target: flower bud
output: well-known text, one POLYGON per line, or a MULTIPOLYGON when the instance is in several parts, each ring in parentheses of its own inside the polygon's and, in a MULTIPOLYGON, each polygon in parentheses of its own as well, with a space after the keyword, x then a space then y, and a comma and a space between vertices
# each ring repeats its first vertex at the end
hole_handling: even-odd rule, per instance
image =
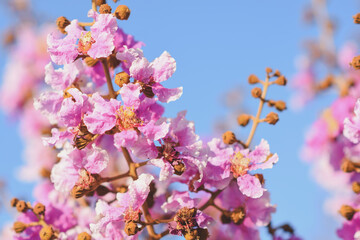
POLYGON ((260 98, 262 93, 262 92, 261 88, 256 87, 252 89, 251 92, 252 96, 255 98, 260 98))
POLYGON ((357 13, 357 14, 353 16, 354 22, 356 24, 360 24, 360 13, 357 13))
POLYGON ((139 227, 138 229, 137 224, 132 221, 128 221, 130 222, 126 222, 125 226, 125 230, 124 228, 126 234, 129 236, 135 235, 139 230, 139 227))
POLYGON ((257 179, 258 177, 258 179, 262 186, 263 185, 265 184, 265 180, 263 174, 258 174, 258 173, 254 175, 257 179))
POLYGON ((231 223, 231 221, 230 212, 226 211, 224 211, 221 216, 220 219, 223 224, 227 224, 231 223))
POLYGON ((181 175, 184 173, 186 168, 184 163, 180 162, 176 162, 178 161, 174 162, 178 164, 174 165, 176 164, 173 165, 174 171, 175 174, 180 176, 181 175))
POLYGON ((26 224, 22 222, 16 221, 15 223, 14 221, 13 228, 16 233, 20 233, 24 231, 27 227, 27 225, 26 224))
POLYGON ((246 216, 246 213, 245 208, 241 207, 238 208, 231 212, 230 217, 231 219, 234 224, 238 225, 242 224, 246 216))
POLYGON ((117 59, 115 54, 111 54, 111 55, 107 57, 108 64, 111 69, 116 69, 114 68, 118 67, 121 62, 121 61, 117 59))
POLYGON ((116 188, 116 192, 120 193, 124 193, 127 192, 128 188, 127 186, 123 185, 124 186, 120 186, 116 188))
POLYGON ((50 179, 51 173, 51 171, 49 169, 42 167, 39 172, 39 174, 41 177, 50 179))
POLYGON ((104 4, 106 4, 106 0, 96 0, 95 2, 96 6, 100 6, 104 4))
POLYGON ((112 8, 107 4, 102 4, 99 9, 100 14, 111 14, 112 8))
POLYGON ((146 97, 151 98, 153 98, 155 95, 153 91, 151 86, 148 86, 146 85, 142 87, 142 91, 146 97))
POLYGON ((78 233, 77 240, 91 240, 92 239, 90 234, 87 233, 87 232, 83 232, 79 234, 78 233))
POLYGON ((10 202, 10 204, 12 207, 16 207, 17 204, 19 200, 16 198, 12 198, 10 202))
POLYGON ((79 198, 83 196, 96 190, 100 183, 101 178, 100 175, 96 174, 92 174, 87 171, 88 170, 82 169, 81 168, 79 178, 77 182, 71 191, 71 195, 75 198, 79 198))
POLYGON ((356 58, 355 56, 350 64, 354 69, 360 69, 360 56, 356 56, 356 58))
POLYGON ((348 173, 352 172, 356 170, 356 167, 354 163, 348 159, 346 158, 345 157, 342 161, 341 168, 342 171, 348 173))
POLYGON ((265 69, 266 73, 270 74, 268 73, 271 73, 273 70, 269 67, 268 67, 265 69))
POLYGON ((53 226, 44 226, 40 231, 39 235, 41 240, 53 240, 55 237, 55 233, 52 227, 53 226))
POLYGON ((258 77, 256 75, 252 74, 248 77, 248 80, 249 84, 255 84, 259 82, 260 81, 258 77))
POLYGON ((354 193, 359 194, 360 192, 360 182, 353 182, 352 185, 352 189, 354 193))
POLYGON ((21 200, 16 203, 16 208, 18 212, 26 212, 28 208, 28 207, 25 201, 21 200))
POLYGON ((265 121, 266 122, 272 125, 275 125, 279 120, 278 114, 273 112, 271 112, 266 116, 265 121))
POLYGON ((124 84, 128 84, 130 81, 130 75, 125 72, 119 72, 121 73, 117 73, 115 77, 115 84, 116 84, 120 87, 122 87, 124 84))
POLYGON ((34 213, 38 215, 44 215, 45 213, 45 206, 43 204, 39 203, 38 203, 34 206, 33 211, 34 213))
POLYGON ((274 75, 276 77, 280 77, 281 75, 280 71, 279 70, 275 70, 274 75))
POLYGON ((110 192, 110 191, 111 190, 106 187, 102 185, 101 185, 97 187, 96 192, 98 196, 103 196, 110 192))
POLYGON ((228 131, 224 133, 222 137, 223 138, 223 142, 226 144, 229 144, 230 145, 236 142, 237 141, 236 137, 234 133, 230 131, 228 131))
POLYGON ((70 22, 66 17, 62 16, 58 18, 57 17, 56 23, 58 28, 61 33, 66 34, 65 28, 69 25, 70 25, 70 22))
POLYGON ((286 103, 283 101, 280 100, 275 102, 275 107, 278 111, 282 111, 286 109, 286 103))
POLYGON ((282 229, 286 232, 293 234, 294 233, 294 229, 288 224, 284 224, 282 227, 282 229))
POLYGON ((86 57, 84 60, 85 64, 90 67, 91 67, 95 66, 98 62, 98 59, 95 59, 90 57, 86 57))
POLYGON ((10 31, 9 31, 4 34, 3 43, 4 46, 7 46, 12 44, 15 43, 16 39, 14 32, 10 31))
POLYGON ((209 235, 208 230, 206 229, 200 228, 196 228, 198 229, 191 229, 190 231, 186 231, 186 233, 184 235, 185 240, 204 240, 208 239, 209 235))
POLYGON ((340 214, 345 218, 350 221, 350 219, 351 221, 354 215, 357 211, 352 207, 348 205, 342 205, 339 211, 340 214))
POLYGON ((129 8, 125 5, 120 5, 116 8, 115 13, 115 17, 121 20, 127 20, 129 17, 131 12, 129 8))
POLYGON ((238 116, 237 121, 240 126, 244 126, 248 125, 248 124, 250 120, 251 116, 247 114, 242 114, 238 116))
POLYGON ((275 84, 279 85, 284 86, 287 84, 287 78, 286 80, 285 76, 282 75, 275 80, 275 84))

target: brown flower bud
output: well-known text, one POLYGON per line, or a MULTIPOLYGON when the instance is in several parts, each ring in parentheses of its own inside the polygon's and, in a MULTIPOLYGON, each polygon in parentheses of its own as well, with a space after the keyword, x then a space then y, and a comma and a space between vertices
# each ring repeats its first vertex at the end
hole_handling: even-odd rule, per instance
POLYGON ((112 8, 107 4, 101 4, 99 10, 100 14, 111 14, 112 8))
POLYGON ((282 229, 286 232, 293 234, 294 233, 294 229, 288 224, 284 224, 283 226, 282 224, 282 229))
POLYGON ((356 24, 360 24, 360 13, 357 13, 357 14, 353 16, 354 22, 356 24))
POLYGON ((265 184, 265 180, 263 174, 258 174, 258 173, 254 175, 257 179, 258 177, 258 179, 263 186, 265 184))
POLYGON ((360 69, 360 56, 356 56, 356 58, 355 56, 350 64, 354 69, 360 69))
POLYGON ((77 240, 91 240, 92 239, 90 234, 86 232, 83 232, 79 234, 78 233, 77 240))
POLYGON ((16 40, 14 32, 10 31, 9 31, 5 33, 4 36, 3 41, 3 45, 6 46, 13 44, 15 41, 16 40))
POLYGON ((271 73, 273 70, 269 67, 268 67, 265 69, 266 73, 270 74, 268 73, 271 73))
POLYGON ((348 205, 342 205, 339 211, 340 214, 345 218, 350 221, 350 219, 351 221, 354 215, 357 211, 358 210, 356 210, 352 207, 348 205))
POLYGON ((356 167, 354 163, 348 159, 346 158, 345 157, 342 161, 341 168, 342 171, 348 173, 352 172, 356 170, 356 167))
POLYGON ((234 133, 230 131, 228 131, 224 133, 222 137, 223 138, 223 142, 226 144, 229 144, 230 145, 236 142, 237 141, 236 137, 234 133))
POLYGON ((324 80, 319 83, 318 87, 321 91, 322 90, 329 88, 332 84, 334 80, 334 77, 332 75, 328 75, 324 80))
POLYGON ((61 33, 66 34, 65 28, 69 25, 70 25, 70 22, 66 17, 62 16, 58 18, 57 17, 56 23, 58 28, 61 33))
POLYGON ((44 178, 48 178, 49 180, 51 173, 51 171, 46 168, 44 168, 44 167, 40 169, 39 174, 40 176, 44 178))
POLYGON ((242 223, 244 220, 246 216, 246 212, 244 207, 240 207, 231 212, 230 217, 234 224, 238 225, 242 224, 242 223))
POLYGON ((251 92, 252 96, 255 98, 260 98, 262 93, 262 92, 261 88, 256 87, 252 89, 251 92))
POLYGON ((247 114, 242 114, 237 117, 237 121, 240 126, 244 126, 248 125, 248 124, 250 120, 251 116, 247 114))
POLYGON ((38 203, 34 206, 33 211, 34 213, 38 215, 44 215, 45 213, 45 206, 43 204, 39 203, 38 203))
POLYGON ((279 121, 279 117, 277 113, 271 112, 266 116, 265 121, 266 122, 272 125, 274 125, 279 121))
POLYGON ((96 0, 95 2, 97 6, 102 6, 100 5, 106 4, 106 0, 96 0))
POLYGON ((352 185, 352 190, 355 192, 353 193, 359 194, 360 192, 360 182, 353 182, 352 185))
POLYGON ((84 60, 85 64, 90 67, 91 67, 95 66, 98 62, 99 61, 98 59, 94 59, 90 57, 86 57, 84 60))
POLYGON ((146 85, 142 87, 142 91, 146 97, 151 98, 153 98, 155 95, 153 91, 151 86, 148 86, 146 85))
POLYGON ((132 221, 130 221, 125 224, 125 229, 124 229, 126 234, 129 236, 135 235, 139 230, 139 227, 138 229, 137 224, 132 221))
POLYGON ((249 84, 255 84, 259 82, 260 81, 258 77, 256 75, 252 74, 248 77, 248 80, 249 84))
POLYGON ((275 102, 275 107, 278 111, 282 111, 286 109, 286 103, 283 101, 280 100, 275 102))
POLYGON ((115 54, 111 54, 111 55, 107 57, 108 64, 111 69, 115 69, 121 62, 121 61, 117 59, 115 54))
POLYGON ((116 84, 120 87, 122 87, 124 84, 128 84, 130 81, 130 75, 125 72, 119 72, 121 73, 117 73, 115 77, 115 84, 116 84))
POLYGON ((26 212, 28 208, 28 207, 25 201, 21 200, 16 203, 16 208, 18 212, 26 212))
POLYGON ((127 20, 129 17, 131 12, 129 8, 125 5, 120 5, 116 8, 115 13, 115 17, 121 20, 127 20))
POLYGON ((281 74, 279 70, 275 70, 274 75, 274 76, 279 77, 281 76, 281 74))
POLYGON ((10 202, 11 207, 16 207, 17 204, 19 200, 16 198, 12 198, 10 202))
POLYGON ((227 224, 231 223, 231 216, 230 218, 231 213, 227 211, 224 211, 221 216, 220 219, 223 224, 227 224))
POLYGON ((39 235, 41 240, 51 240, 55 238, 55 233, 52 227, 53 226, 44 226, 40 231, 39 235))
POLYGON ((184 173, 186 168, 184 163, 180 162, 177 162, 176 166, 175 164, 173 165, 174 171, 175 174, 180 176, 181 175, 184 173))
POLYGON ((13 224, 13 228, 16 233, 20 233, 24 231, 27 227, 27 225, 26 224, 22 222, 17 221, 13 224))
POLYGON ((274 106, 276 102, 273 100, 268 100, 267 103, 269 107, 273 107, 274 106))
POLYGON ((97 187, 96 192, 98 196, 103 196, 110 192, 110 191, 111 190, 106 187, 102 185, 101 185, 97 187))
POLYGON ((286 80, 285 76, 282 75, 275 80, 275 84, 279 85, 284 86, 287 84, 287 78, 286 80))

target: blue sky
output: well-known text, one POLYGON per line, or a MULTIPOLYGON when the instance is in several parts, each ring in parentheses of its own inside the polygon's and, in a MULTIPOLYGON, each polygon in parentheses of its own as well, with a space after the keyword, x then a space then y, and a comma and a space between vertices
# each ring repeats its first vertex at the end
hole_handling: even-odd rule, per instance
MULTIPOLYGON (((175 1, 163 0, 125 0, 120 3, 125 4, 132 10, 130 20, 120 23, 124 30, 145 43, 144 52, 148 59, 153 59, 166 50, 177 60, 177 71, 166 86, 173 87, 184 86, 184 93, 181 99, 168 105, 166 115, 172 117, 179 111, 188 109, 187 117, 195 122, 197 133, 203 136, 212 136, 215 119, 225 116, 228 110, 221 104, 221 95, 235 87, 241 87, 245 96, 244 106, 252 113, 256 112, 257 102, 249 96, 251 88, 247 83, 247 77, 253 73, 263 78, 265 66, 279 69, 290 80, 296 71, 294 61, 302 51, 300 42, 306 38, 316 36, 316 29, 307 27, 301 23, 301 11, 309 2, 302 0, 245 1, 235 0, 219 1, 191 0, 175 1)), ((323 213, 323 202, 327 195, 312 179, 308 165, 299 159, 299 152, 303 142, 304 133, 317 116, 319 112, 335 96, 328 94, 300 112, 289 110, 280 114, 280 122, 275 126, 264 125, 259 127, 253 143, 258 143, 262 137, 269 141, 272 151, 278 153, 280 160, 274 169, 265 172, 268 187, 271 192, 272 202, 278 205, 277 213, 273 217, 275 225, 289 221, 304 239, 335 239, 335 227, 339 224, 323 213)), ((0 112, 0 150, 2 154, 0 177, 7 180, 11 193, 15 195, 30 195, 32 185, 18 182, 14 178, 15 172, 22 160, 22 143, 18 135, 17 124, 0 112)), ((42 17, 53 21, 59 16, 63 15, 70 19, 78 18, 85 21, 87 11, 90 7, 90 0, 73 1, 69 0, 56 1, 34 0, 33 8, 43 12, 42 17)), ((358 29, 352 22, 351 16, 355 14, 360 6, 355 0, 349 1, 331 1, 330 14, 336 17, 339 28, 336 40, 337 46, 341 46, 346 40, 351 38, 358 29)), ((270 98, 288 100, 292 93, 293 89, 274 86, 269 93, 270 98)), ((10 15, 1 8, 0 30, 4 30, 9 23, 10 15)), ((235 132, 240 136, 247 136, 249 128, 239 129, 235 132)), ((0 223, 4 223, 10 217, 6 214, 0 211, 0 223)), ((0 75, 3 71, 4 58, 0 58, 0 75)), ((4 56, 4 52, 0 49, 0 56, 4 56)))

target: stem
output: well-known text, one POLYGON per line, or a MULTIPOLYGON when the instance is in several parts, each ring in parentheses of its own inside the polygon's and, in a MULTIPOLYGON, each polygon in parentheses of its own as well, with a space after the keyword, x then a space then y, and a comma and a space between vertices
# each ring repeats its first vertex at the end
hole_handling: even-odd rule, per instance
POLYGON ((94 22, 78 22, 78 25, 81 27, 91 26, 94 25, 94 22))
POLYGON ((109 90, 109 94, 110 98, 114 98, 115 100, 116 96, 117 96, 115 91, 114 90, 110 74, 109 69, 107 62, 107 59, 103 59, 102 61, 101 59, 101 62, 103 66, 104 71, 107 82, 108 90, 109 90))
POLYGON ((210 198, 203 206, 198 209, 202 211, 204 210, 208 207, 212 205, 214 205, 214 201, 217 196, 223 191, 221 190, 217 190, 216 192, 212 193, 211 197, 210 198))
POLYGON ((122 174, 112 177, 103 178, 101 182, 108 182, 117 180, 122 178, 129 177, 130 177, 130 171, 127 172, 123 174, 122 174))
POLYGON ((97 11, 96 4, 95 0, 92 0, 92 9, 96 12, 97 11))
POLYGON ((245 144, 246 147, 250 147, 249 146, 253 138, 257 127, 260 121, 260 118, 262 110, 264 105, 267 92, 269 84, 269 76, 267 76, 265 81, 263 85, 264 86, 260 100, 260 101, 255 119, 253 119, 253 122, 251 130, 247 140, 245 144))

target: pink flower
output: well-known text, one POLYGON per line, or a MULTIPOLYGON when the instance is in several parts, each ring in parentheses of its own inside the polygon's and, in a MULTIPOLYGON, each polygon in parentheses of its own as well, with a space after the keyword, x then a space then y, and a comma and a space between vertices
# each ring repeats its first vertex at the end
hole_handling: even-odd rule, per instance
POLYGON ((359 143, 360 137, 360 99, 358 99, 355 106, 354 111, 355 116, 354 116, 350 118, 346 118, 344 121, 344 130, 343 132, 344 136, 348 138, 351 142, 355 143, 359 143))

